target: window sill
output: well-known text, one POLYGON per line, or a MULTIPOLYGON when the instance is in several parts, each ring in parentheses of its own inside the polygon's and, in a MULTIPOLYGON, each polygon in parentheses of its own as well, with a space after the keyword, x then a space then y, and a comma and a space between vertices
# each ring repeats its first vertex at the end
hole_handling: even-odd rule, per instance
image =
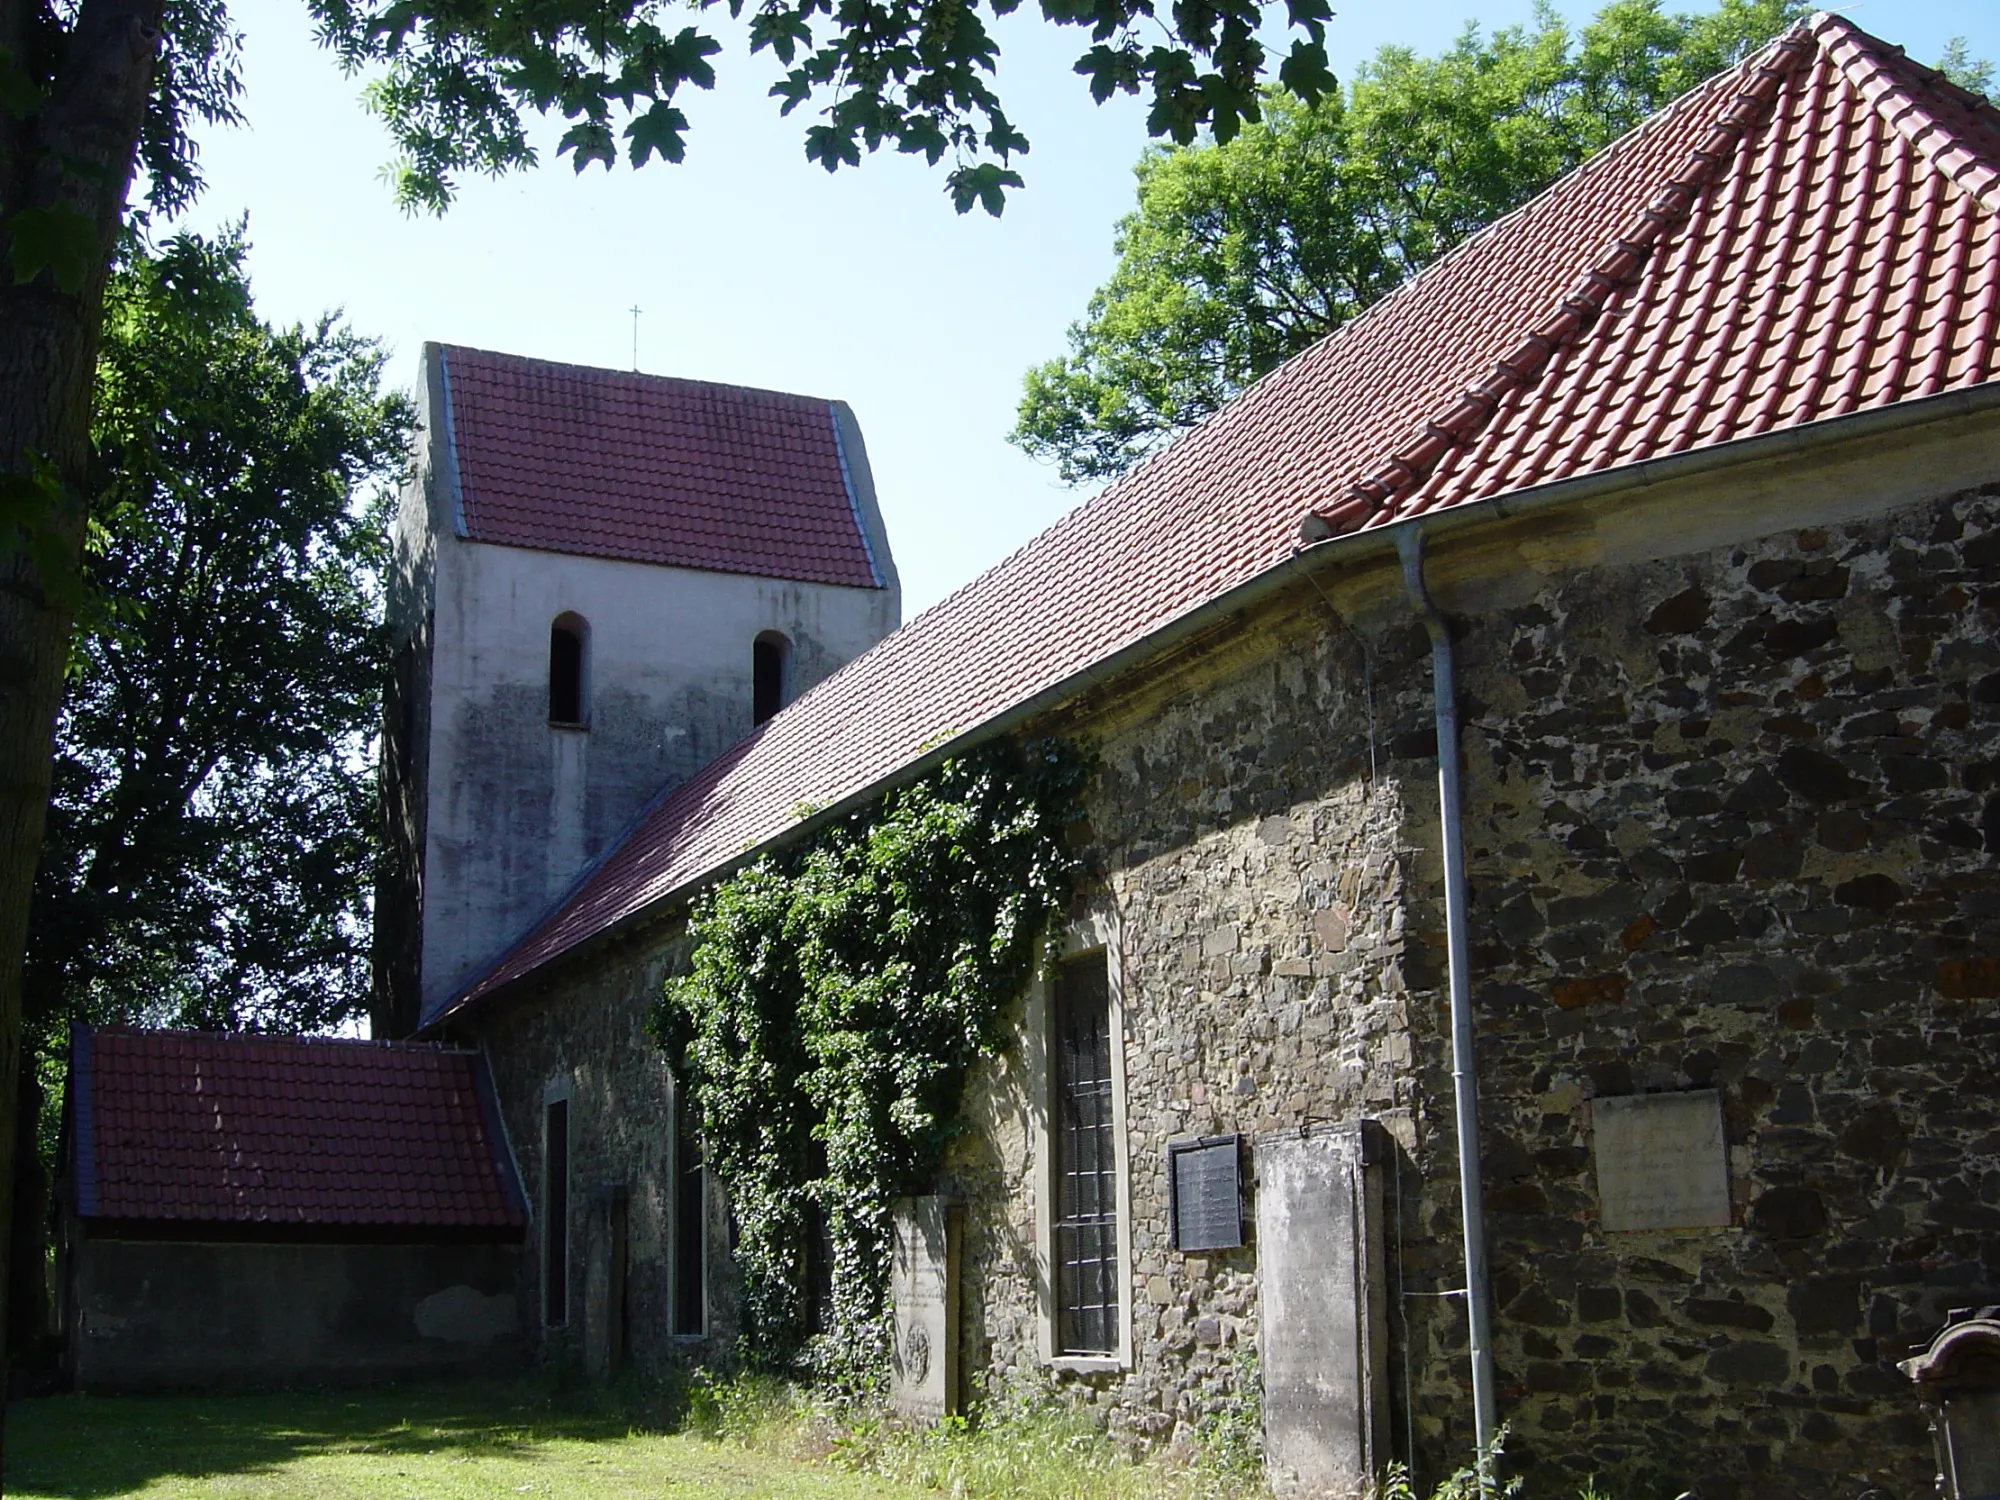
POLYGON ((552 719, 548 721, 548 726, 552 729, 574 732, 588 732, 589 727, 588 723, 564 721, 552 719))
POLYGON ((1123 1373, 1127 1368, 1126 1362, 1116 1356, 1110 1355, 1085 1356, 1081 1355, 1053 1356, 1048 1362, 1048 1368, 1056 1372, 1082 1375, 1123 1373))

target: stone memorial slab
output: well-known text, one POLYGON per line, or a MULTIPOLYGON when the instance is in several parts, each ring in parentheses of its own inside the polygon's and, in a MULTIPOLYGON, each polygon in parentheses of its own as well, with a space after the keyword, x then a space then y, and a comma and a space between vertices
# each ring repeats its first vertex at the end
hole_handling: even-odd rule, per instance
POLYGON ((1370 1495, 1388 1459, 1387 1273, 1383 1242, 1382 1183, 1388 1140, 1371 1121, 1258 1138, 1256 1149, 1256 1222, 1260 1283, 1260 1347, 1264 1384, 1265 1458, 1273 1492, 1286 1500, 1360 1500, 1370 1495))
POLYGON ((960 1209, 936 1195, 899 1201, 895 1211, 891 1293, 894 1322, 894 1345, 891 1358, 891 1405, 906 1416, 934 1420, 959 1411, 958 1366, 958 1282, 960 1209))
POLYGON ((1725 1227, 1732 1222, 1721 1098, 1716 1090, 1595 1099, 1592 1106, 1595 1166, 1600 1198, 1600 1222, 1607 1232, 1626 1232, 1725 1227))

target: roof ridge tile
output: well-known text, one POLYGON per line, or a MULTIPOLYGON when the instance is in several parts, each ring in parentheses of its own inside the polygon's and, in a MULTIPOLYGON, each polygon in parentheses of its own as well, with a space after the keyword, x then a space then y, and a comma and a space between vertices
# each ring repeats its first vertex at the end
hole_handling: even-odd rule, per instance
POLYGON ((1935 168, 1989 212, 2000 213, 2000 112, 1987 100, 1960 87, 1941 72, 1910 60, 1901 48, 1889 47, 1844 17, 1820 11, 1801 23, 1864 99, 1935 168), (1941 105, 1949 105, 1967 119, 1986 127, 1983 151, 1942 117, 1941 105))
MULTIPOLYGON (((1300 528, 1303 541, 1314 542, 1367 525, 1402 495, 1420 487, 1449 451, 1477 436, 1513 387, 1530 383, 1551 365, 1557 353, 1591 326, 1614 295, 1637 278, 1658 242, 1689 218, 1703 190, 1723 162, 1733 160, 1750 131, 1767 117, 1784 82, 1814 48, 1803 22, 1732 70, 1744 83, 1687 157, 1687 165, 1663 184, 1629 222, 1617 230, 1551 311, 1496 359, 1487 377, 1460 391, 1450 406, 1426 421, 1374 470, 1352 481, 1334 505, 1307 513, 1300 528)), ((1702 107, 1730 75, 1726 74, 1668 106, 1670 112, 1702 107)))

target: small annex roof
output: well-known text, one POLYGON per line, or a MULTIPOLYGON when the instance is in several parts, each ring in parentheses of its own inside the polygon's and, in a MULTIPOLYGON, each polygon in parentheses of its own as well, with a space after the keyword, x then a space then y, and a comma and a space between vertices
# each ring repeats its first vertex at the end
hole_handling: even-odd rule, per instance
POLYGON ((502 1135, 490 1084, 478 1053, 428 1044, 80 1027, 72 1031, 70 1094, 75 1206, 80 1218, 159 1232, 199 1225, 225 1229, 518 1235, 526 1222, 525 1204, 502 1135))
POLYGON ((2000 375, 2000 113, 1842 19, 1821 13, 1702 86, 1229 403, 1221 412, 836 674, 660 802, 556 910, 433 1020, 519 979, 797 828, 800 805, 829 809, 880 787, 931 753, 1078 681, 1208 604, 1287 563, 1301 538, 1349 536, 1414 516, 1983 384, 2000 375))
POLYGON ((558 552, 860 588, 884 587, 865 521, 834 403, 811 397, 696 381, 562 364, 457 346, 440 345, 451 457, 456 467, 458 532, 469 540, 558 552))

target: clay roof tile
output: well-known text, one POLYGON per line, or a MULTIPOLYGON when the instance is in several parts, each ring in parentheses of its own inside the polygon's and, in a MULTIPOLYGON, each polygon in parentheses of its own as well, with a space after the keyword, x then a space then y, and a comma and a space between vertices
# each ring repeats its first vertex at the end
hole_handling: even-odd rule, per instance
POLYGON ((504 1146, 489 1135, 481 1060, 473 1053, 428 1045, 144 1031, 104 1026, 73 1033, 73 1086, 80 1090, 79 1171, 92 1185, 87 1217, 358 1226, 395 1223, 458 1229, 518 1229, 525 1220, 504 1146), (383 1128, 384 1103, 390 1115, 425 1116, 475 1149, 440 1149, 434 1130, 383 1128))
POLYGON ((2000 377, 2000 113, 1838 17, 1820 14, 1688 95, 1339 330, 1268 375, 1201 425, 814 689, 663 799, 552 915, 438 1014, 478 1000, 795 829, 799 804, 833 807, 882 787, 933 750, 1053 691, 1209 602, 1288 562, 1308 514, 1330 536, 2000 377))
POLYGON ((641 562, 862 588, 880 588, 832 405, 816 398, 702 382, 567 365, 455 346, 441 348, 451 440, 459 488, 462 535, 476 541, 641 562))

